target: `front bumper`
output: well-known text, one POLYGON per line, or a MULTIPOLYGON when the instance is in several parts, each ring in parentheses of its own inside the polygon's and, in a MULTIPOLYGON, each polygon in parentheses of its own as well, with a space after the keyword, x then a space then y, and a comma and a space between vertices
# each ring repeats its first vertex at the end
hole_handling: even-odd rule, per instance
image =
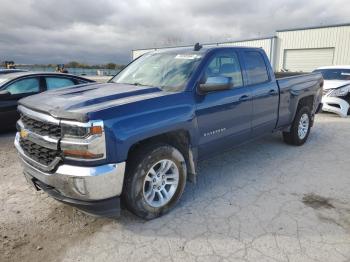
POLYGON ((89 202, 95 202, 111 199, 120 196, 123 186, 125 167, 125 162, 114 164, 109 164, 92 167, 76 166, 63 164, 59 165, 53 172, 43 171, 39 169, 33 164, 33 160, 29 161, 28 156, 24 153, 19 144, 19 136, 17 133, 15 141, 15 147, 17 148, 23 169, 24 174, 29 182, 33 185, 33 181, 35 183, 36 187, 42 189, 60 201, 72 204, 86 204, 89 202))
POLYGON ((322 110, 325 111, 335 113, 342 117, 347 117, 349 110, 350 106, 348 102, 342 98, 334 97, 323 96, 322 100, 323 106, 322 110))
POLYGON ((36 190, 42 190, 55 199, 63 203, 73 206, 91 214, 100 216, 109 217, 117 217, 120 213, 121 208, 120 197, 114 197, 106 199, 95 201, 86 201, 69 198, 64 196, 54 188, 50 186, 43 183, 30 175, 25 173, 25 176, 28 182, 33 185, 36 190))

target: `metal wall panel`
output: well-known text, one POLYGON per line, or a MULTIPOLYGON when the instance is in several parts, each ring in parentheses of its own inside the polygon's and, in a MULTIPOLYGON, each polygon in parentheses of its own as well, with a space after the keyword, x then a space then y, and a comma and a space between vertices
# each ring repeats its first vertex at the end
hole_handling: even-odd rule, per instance
MULTIPOLYGON (((332 64, 335 65, 350 64, 350 26, 332 26, 334 27, 317 28, 301 30, 289 31, 283 31, 277 32, 277 42, 278 42, 276 51, 277 55, 276 67, 278 71, 282 69, 285 64, 285 50, 296 49, 315 49, 334 48, 334 58, 332 64)), ((298 68, 294 66, 295 70, 298 68)))
POLYGON ((252 40, 244 41, 219 43, 218 42, 218 46, 236 46, 253 47, 262 48, 266 53, 269 59, 271 60, 271 54, 272 48, 271 50, 272 42, 271 44, 272 38, 266 38, 268 39, 264 39, 252 40))
MULTIPOLYGON (((236 41, 221 43, 204 44, 204 46, 210 47, 217 46, 238 46, 259 47, 263 48, 268 56, 275 71, 279 71, 282 70, 285 63, 285 50, 308 49, 316 49, 333 48, 334 50, 333 65, 340 65, 345 64, 350 65, 350 25, 342 25, 316 28, 298 29, 293 30, 277 31, 276 37, 271 37, 249 40, 236 41)), ((134 50, 132 55, 134 59, 143 54, 150 51, 157 50, 156 48, 146 49, 134 50)), ((297 64, 292 67, 299 71, 297 64)), ((318 59, 316 58, 308 57, 307 59, 318 59)))

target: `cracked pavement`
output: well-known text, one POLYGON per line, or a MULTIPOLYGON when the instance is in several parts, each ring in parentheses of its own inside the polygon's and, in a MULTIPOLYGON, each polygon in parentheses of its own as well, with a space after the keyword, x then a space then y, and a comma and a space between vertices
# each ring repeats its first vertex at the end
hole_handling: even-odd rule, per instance
POLYGON ((187 183, 184 195, 174 210, 161 218, 150 221, 143 221, 124 210, 118 219, 98 218, 87 215, 74 208, 60 203, 40 192, 36 192, 25 182, 13 145, 13 133, 0 135, 0 261, 170 261, 260 261, 324 261, 329 262, 350 261, 350 121, 330 114, 322 114, 317 117, 308 142, 303 147, 295 147, 284 144, 279 132, 200 163, 197 184, 187 183))

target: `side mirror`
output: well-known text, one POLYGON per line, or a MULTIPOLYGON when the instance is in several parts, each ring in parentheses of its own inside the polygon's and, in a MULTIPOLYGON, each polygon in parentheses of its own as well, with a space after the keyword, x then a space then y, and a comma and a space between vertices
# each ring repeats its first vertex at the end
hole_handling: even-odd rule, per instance
POLYGON ((0 93, 0 98, 6 98, 11 96, 11 93, 6 90, 1 90, 0 93))
POLYGON ((205 83, 201 84, 200 84, 198 89, 200 93, 206 93, 214 91, 219 91, 231 89, 233 86, 232 78, 231 77, 227 77, 219 76, 217 77, 208 77, 205 83))

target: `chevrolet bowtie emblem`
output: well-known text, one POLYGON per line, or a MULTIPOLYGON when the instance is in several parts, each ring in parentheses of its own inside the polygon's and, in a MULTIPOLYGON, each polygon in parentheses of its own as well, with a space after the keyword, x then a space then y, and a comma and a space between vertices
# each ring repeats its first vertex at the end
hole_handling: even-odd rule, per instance
POLYGON ((27 131, 24 129, 23 128, 20 132, 20 136, 22 139, 26 139, 28 136, 28 131, 27 131))

